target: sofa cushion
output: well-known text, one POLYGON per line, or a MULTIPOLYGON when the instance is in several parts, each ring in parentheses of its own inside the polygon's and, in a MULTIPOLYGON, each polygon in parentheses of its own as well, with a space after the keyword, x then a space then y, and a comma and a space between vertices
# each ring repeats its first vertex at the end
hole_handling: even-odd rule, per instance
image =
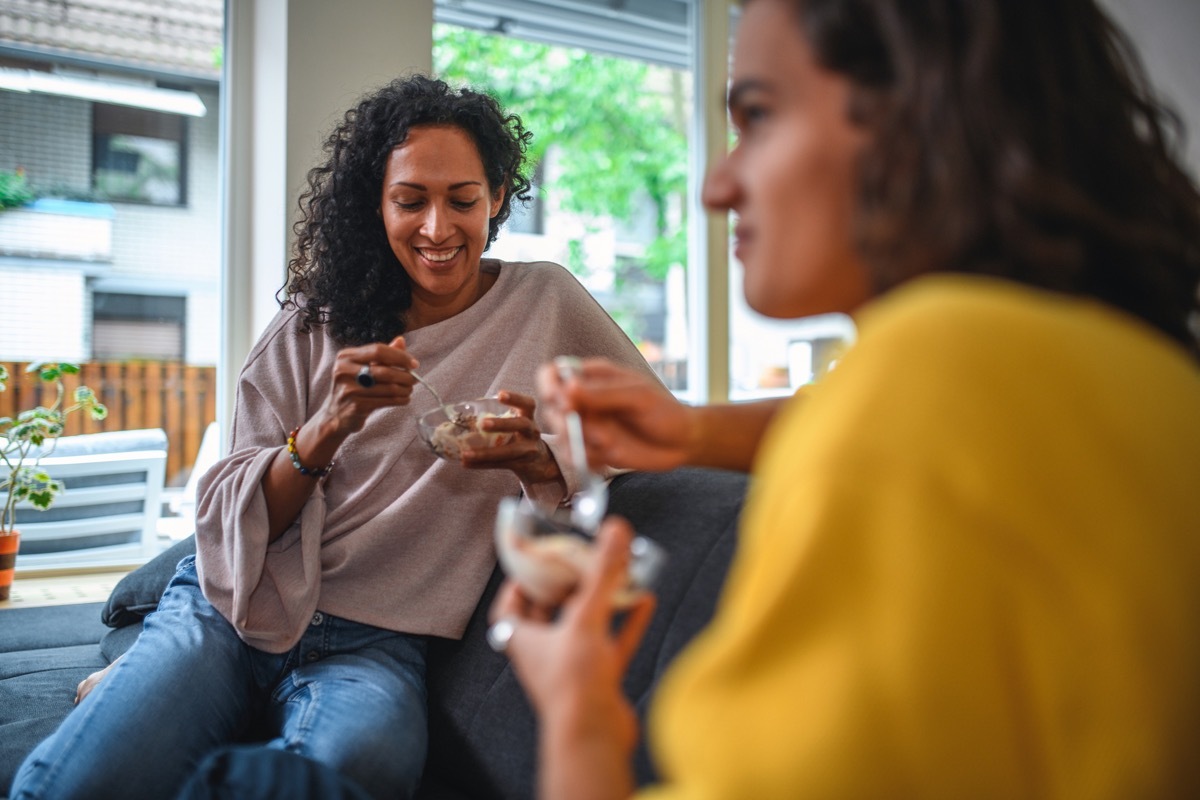
POLYGON ((0 653, 45 649, 98 642, 106 629, 101 620, 101 603, 89 603, 9 609, 0 610, 0 653))
POLYGON ((99 641, 99 651, 107 663, 113 662, 131 647, 142 631, 142 626, 140 622, 116 628, 108 628, 99 641))
POLYGON ((100 621, 100 603, 8 609, 0 611, 0 718, 0 795, 7 791, 17 767, 32 748, 52 732, 73 707, 75 688, 80 681, 106 664, 96 645, 105 628, 100 621))

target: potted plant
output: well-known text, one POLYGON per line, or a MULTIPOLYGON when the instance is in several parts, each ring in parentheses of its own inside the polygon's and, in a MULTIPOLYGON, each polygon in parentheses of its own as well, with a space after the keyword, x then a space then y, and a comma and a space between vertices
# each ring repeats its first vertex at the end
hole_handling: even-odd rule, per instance
POLYGON ((0 170, 0 210, 19 207, 28 203, 35 198, 27 183, 23 170, 19 169, 15 171, 0 170))
MULTIPOLYGON (((106 407, 98 402, 93 391, 85 386, 79 386, 73 393, 74 403, 64 407, 66 392, 62 376, 80 372, 75 364, 38 362, 29 365, 26 372, 34 374, 42 381, 56 384, 56 401, 48 408, 42 406, 19 412, 16 418, 0 416, 0 491, 3 504, 0 508, 0 601, 9 598, 19 544, 19 534, 15 526, 16 505, 25 500, 37 509, 47 510, 64 490, 63 483, 54 479, 39 467, 41 459, 52 451, 56 440, 64 433, 66 417, 77 411, 87 411, 94 420, 103 420, 107 415, 106 407)), ((6 390, 9 377, 7 369, 0 364, 0 391, 6 390)))

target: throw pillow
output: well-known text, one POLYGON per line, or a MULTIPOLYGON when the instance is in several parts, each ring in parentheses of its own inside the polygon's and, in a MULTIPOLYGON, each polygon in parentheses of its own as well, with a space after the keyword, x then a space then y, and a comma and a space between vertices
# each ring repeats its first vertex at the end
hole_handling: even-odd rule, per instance
POLYGON ((109 627, 118 628, 141 622, 144 617, 155 609, 166 586, 175 573, 178 562, 186 556, 195 553, 194 534, 175 544, 144 565, 124 577, 114 588, 102 610, 101 619, 109 627))

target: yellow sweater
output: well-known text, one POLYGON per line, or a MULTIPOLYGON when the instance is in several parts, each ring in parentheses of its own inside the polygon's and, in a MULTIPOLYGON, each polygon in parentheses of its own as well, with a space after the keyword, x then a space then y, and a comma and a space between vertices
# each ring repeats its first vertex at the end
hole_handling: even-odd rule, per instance
POLYGON ((1071 300, 984 277, 946 276, 921 279, 863 310, 857 345, 803 403, 793 402, 767 434, 743 523, 741 543, 717 617, 667 676, 651 721, 652 742, 665 782, 646 798, 1138 798, 1200 796, 1200 369, 1180 348, 1139 322, 1096 303, 1071 300))

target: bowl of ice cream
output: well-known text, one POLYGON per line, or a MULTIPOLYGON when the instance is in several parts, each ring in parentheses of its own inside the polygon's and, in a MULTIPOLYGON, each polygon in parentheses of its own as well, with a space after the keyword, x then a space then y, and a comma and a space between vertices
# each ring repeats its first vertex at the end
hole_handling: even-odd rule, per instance
MULTIPOLYGON (((495 537, 498 559, 506 575, 517 583, 529 598, 542 605, 556 606, 573 592, 596 556, 596 540, 566 521, 549 516, 518 499, 509 497, 500 500, 495 527, 495 537)), ((665 562, 666 554, 660 546, 646 537, 638 536, 631 543, 627 583, 617 590, 612 602, 619 608, 629 607, 642 593, 652 588, 665 562)))
POLYGON ((445 459, 455 461, 461 460, 462 451, 487 449, 509 443, 515 434, 508 432, 489 432, 482 429, 481 425, 485 419, 516 416, 516 409, 501 402, 495 398, 480 398, 440 407, 421 416, 418 420, 419 435, 435 454, 445 459))

